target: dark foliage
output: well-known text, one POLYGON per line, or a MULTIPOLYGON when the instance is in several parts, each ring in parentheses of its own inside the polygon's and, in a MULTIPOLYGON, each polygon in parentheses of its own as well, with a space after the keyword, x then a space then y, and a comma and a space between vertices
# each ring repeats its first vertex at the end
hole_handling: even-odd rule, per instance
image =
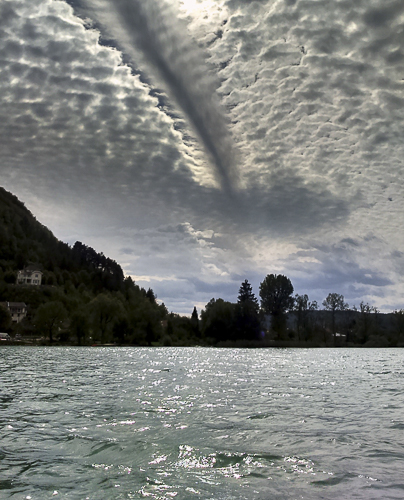
POLYGON ((292 295, 294 290, 292 283, 286 276, 282 275, 271 274, 266 276, 266 277, 260 285, 261 306, 265 313, 276 316, 284 314, 285 312, 293 307, 294 300, 292 295))
POLYGON ((239 290, 238 301, 235 310, 235 334, 237 339, 258 340, 260 337, 260 329, 259 308, 258 301, 248 280, 245 280, 241 285, 239 290))

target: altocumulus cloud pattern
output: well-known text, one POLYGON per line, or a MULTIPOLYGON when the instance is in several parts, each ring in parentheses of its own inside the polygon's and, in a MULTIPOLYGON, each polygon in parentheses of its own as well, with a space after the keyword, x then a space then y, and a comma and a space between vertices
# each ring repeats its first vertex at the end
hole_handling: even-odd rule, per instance
POLYGON ((404 4, 400 1, 269 1, 213 0, 128 2, 32 0, 2 0, 0 20, 0 134, 2 185, 19 196, 43 223, 66 241, 82 240, 117 260, 143 286, 151 286, 172 310, 190 313, 194 304, 201 306, 214 296, 234 300, 241 281, 247 278, 255 287, 269 271, 290 275, 296 291, 321 301, 330 290, 342 293, 351 305, 365 299, 382 309, 402 307, 403 235, 403 174, 404 64, 404 4))

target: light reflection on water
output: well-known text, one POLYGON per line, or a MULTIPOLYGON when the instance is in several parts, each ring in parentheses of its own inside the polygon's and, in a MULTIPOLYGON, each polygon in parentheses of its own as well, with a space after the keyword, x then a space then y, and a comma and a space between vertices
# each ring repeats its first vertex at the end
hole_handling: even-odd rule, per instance
POLYGON ((404 498, 404 478, 402 470, 404 444, 403 351, 399 349, 315 349, 311 350, 275 349, 247 350, 239 349, 166 348, 33 348, 2 346, 0 353, 0 498, 37 499, 55 498, 84 499, 267 499, 404 498))

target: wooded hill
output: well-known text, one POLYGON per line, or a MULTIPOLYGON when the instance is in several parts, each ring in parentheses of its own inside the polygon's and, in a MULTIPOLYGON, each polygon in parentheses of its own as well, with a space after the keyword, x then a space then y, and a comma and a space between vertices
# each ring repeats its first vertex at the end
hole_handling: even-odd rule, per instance
POLYGON ((145 345, 160 343, 181 345, 195 342, 189 320, 169 313, 165 306, 157 302, 153 290, 141 288, 129 277, 125 277, 120 264, 80 242, 76 242, 72 247, 58 240, 51 231, 39 222, 16 196, 0 187, 0 302, 24 302, 28 307, 27 317, 18 324, 12 323, 9 313, 2 308, 0 312, 0 330, 32 337, 43 337, 46 342, 58 341, 79 343, 112 342, 145 345), (43 272, 42 286, 16 284, 18 271, 33 265, 43 272), (170 336, 166 335, 168 321, 170 321, 170 336))
POLYGON ((73 247, 55 238, 51 231, 37 221, 28 209, 12 194, 0 187, 0 265, 4 274, 3 278, 8 283, 15 283, 17 271, 22 269, 29 265, 36 265, 44 272, 43 284, 52 285, 63 285, 70 280, 74 285, 83 283, 95 292, 124 290, 124 275, 120 266, 115 262, 80 242, 76 242, 73 247))

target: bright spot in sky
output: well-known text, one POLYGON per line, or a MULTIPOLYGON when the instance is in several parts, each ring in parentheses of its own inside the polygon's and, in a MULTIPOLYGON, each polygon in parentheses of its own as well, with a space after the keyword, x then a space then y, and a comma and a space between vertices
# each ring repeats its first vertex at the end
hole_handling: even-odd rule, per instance
POLYGON ((192 12, 199 9, 197 8, 200 8, 200 3, 197 1, 199 0, 180 0, 181 2, 181 7, 185 10, 189 12, 192 12))
POLYGON ((184 11, 186 15, 193 14, 193 15, 201 13, 203 11, 209 11, 212 6, 212 0, 180 0, 180 8, 184 11))

